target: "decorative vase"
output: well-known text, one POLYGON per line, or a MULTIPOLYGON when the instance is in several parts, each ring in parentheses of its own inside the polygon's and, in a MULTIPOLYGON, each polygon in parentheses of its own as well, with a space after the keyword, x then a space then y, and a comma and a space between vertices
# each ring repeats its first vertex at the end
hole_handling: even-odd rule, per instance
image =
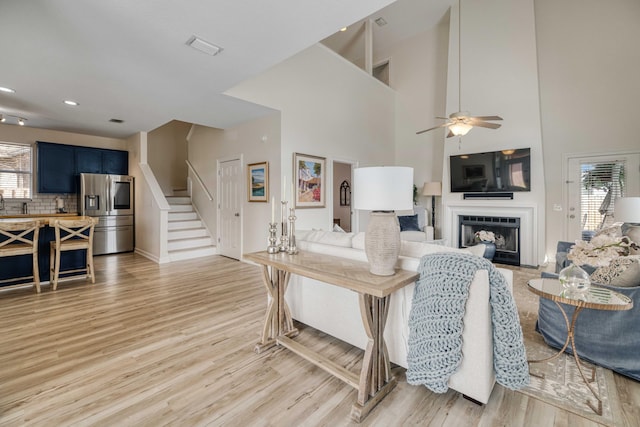
POLYGON ((483 257, 491 261, 492 261, 495 255, 496 250, 496 246, 495 243, 486 241, 482 241, 479 243, 485 246, 483 257))
POLYGON ((561 270, 559 274, 559 280, 566 291, 573 292, 584 292, 588 290, 591 284, 590 278, 588 273, 578 265, 570 264, 570 265, 561 270))

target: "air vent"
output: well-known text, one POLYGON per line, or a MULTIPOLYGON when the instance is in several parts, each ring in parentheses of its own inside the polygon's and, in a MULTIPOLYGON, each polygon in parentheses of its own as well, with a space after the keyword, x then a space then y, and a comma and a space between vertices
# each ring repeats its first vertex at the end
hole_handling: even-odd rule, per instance
POLYGON ((194 35, 187 40, 186 44, 191 47, 199 51, 209 55, 214 56, 223 50, 222 48, 206 41, 194 35))
POLYGON ((120 119, 117 119, 113 118, 109 120, 109 122, 116 123, 124 123, 124 120, 120 119))
POLYGON ((384 18, 380 17, 374 20, 374 22, 380 27, 381 27, 387 24, 387 22, 384 18))

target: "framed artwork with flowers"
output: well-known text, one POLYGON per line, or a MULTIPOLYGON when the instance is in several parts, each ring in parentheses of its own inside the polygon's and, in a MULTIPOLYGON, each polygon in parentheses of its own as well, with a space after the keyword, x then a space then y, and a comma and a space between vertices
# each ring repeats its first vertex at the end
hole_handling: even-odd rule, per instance
POLYGON ((326 158, 298 153, 293 153, 293 175, 296 179, 294 186, 295 188, 294 202, 295 208, 321 208, 325 207, 326 169, 326 158))

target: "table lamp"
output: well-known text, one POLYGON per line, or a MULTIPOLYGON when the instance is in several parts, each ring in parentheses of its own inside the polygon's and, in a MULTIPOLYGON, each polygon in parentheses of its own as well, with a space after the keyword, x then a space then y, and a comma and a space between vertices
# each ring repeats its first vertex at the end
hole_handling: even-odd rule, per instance
MULTIPOLYGON (((630 238, 634 242, 640 246, 640 197, 623 197, 615 200, 614 211, 614 217, 616 221, 626 223, 627 229, 623 234, 630 238)), ((636 253, 638 251, 632 251, 632 253, 636 253)))
POLYGON ((369 223, 365 235, 365 251, 370 267, 370 272, 375 275, 390 276, 395 274, 395 267, 400 251, 400 229, 395 210, 407 210, 413 208, 413 168, 407 167, 363 167, 354 170, 353 193, 353 199, 354 209, 371 211, 369 223))
POLYGON ((431 224, 434 228, 434 238, 435 236, 435 196, 442 196, 442 187, 441 182, 425 182, 422 191, 422 195, 427 196, 432 196, 432 219, 431 224))

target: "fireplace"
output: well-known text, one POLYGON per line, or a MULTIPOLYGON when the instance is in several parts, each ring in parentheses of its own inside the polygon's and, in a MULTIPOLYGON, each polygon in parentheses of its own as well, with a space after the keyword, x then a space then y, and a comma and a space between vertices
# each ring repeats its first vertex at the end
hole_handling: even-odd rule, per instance
POLYGON ((459 247, 462 248, 475 245, 474 236, 477 231, 484 230, 493 232, 496 237, 496 252, 493 261, 499 263, 520 266, 520 218, 507 217, 469 215, 458 215, 459 229, 459 247))

